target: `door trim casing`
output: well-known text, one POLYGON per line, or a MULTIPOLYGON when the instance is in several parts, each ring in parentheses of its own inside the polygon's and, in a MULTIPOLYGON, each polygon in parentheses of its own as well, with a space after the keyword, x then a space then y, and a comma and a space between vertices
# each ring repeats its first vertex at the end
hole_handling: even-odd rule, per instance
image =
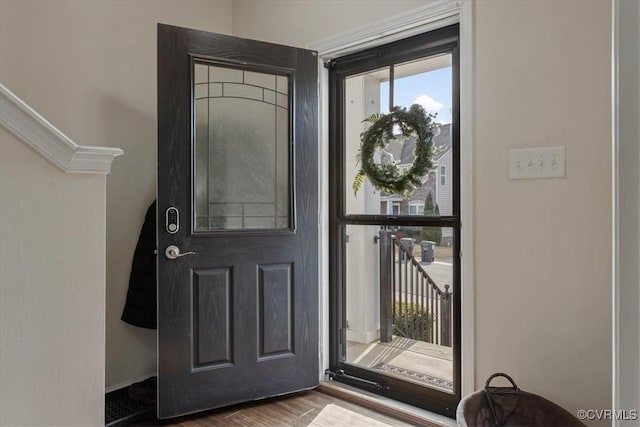
POLYGON ((326 60, 349 54, 358 51, 388 43, 448 26, 459 22, 460 0, 436 0, 426 5, 371 24, 360 28, 333 36, 309 45, 309 49, 317 51, 326 60))
POLYGON ((307 48, 318 51, 319 89, 319 170, 320 220, 319 252, 320 256, 319 281, 321 287, 320 308, 321 365, 323 369, 320 375, 322 381, 325 369, 329 368, 329 247, 329 132, 328 124, 329 110, 329 83, 328 72, 324 67, 325 61, 354 51, 377 46, 457 23, 459 24, 460 84, 460 166, 466 173, 461 175, 460 191, 462 239, 461 244, 461 372, 461 395, 465 396, 475 391, 475 302, 474 279, 473 151, 475 87, 473 32, 473 1, 442 0, 336 36, 308 45, 307 48))

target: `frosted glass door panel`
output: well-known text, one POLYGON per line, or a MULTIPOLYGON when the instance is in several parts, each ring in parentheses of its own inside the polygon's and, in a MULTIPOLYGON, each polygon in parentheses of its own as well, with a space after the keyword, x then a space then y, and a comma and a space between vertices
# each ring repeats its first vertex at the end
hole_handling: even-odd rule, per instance
POLYGON ((195 188, 195 232, 231 230, 287 229, 292 228, 290 178, 291 174, 289 84, 289 76, 280 75, 194 63, 194 98, 195 142, 194 146, 195 188))

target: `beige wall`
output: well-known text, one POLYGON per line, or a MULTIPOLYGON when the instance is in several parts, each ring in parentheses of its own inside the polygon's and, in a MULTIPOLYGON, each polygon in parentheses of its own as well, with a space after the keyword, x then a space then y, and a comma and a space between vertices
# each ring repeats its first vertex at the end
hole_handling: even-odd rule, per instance
MULTIPOLYGON (((610 407, 611 324, 610 297, 610 4, 606 2, 477 1, 474 17, 476 114, 474 172, 476 324, 476 387, 493 371, 509 371, 523 388, 540 393, 570 409, 610 407), (567 149, 567 178, 555 180, 508 181, 506 156, 510 147, 565 145, 567 149)), ((107 185, 107 386, 121 383, 155 371, 155 334, 120 323, 131 259, 144 212, 155 193, 155 25, 157 21, 258 39, 301 46, 422 5, 423 1, 381 1, 374 3, 355 1, 284 1, 234 0, 231 27, 231 2, 8 2, 0 2, 0 80, 79 144, 124 147, 125 156, 116 160, 107 185)), ((67 299, 76 300, 84 289, 79 283, 67 299)), ((83 200, 67 199, 72 206, 85 206, 83 200)), ((0 209, 6 210, 4 191, 0 209)), ((87 249, 85 256, 98 256, 87 249)))
POLYGON ((103 401, 105 347, 104 343, 105 241, 105 175, 66 175, 1 127, 0 128, 0 425, 99 425, 104 422, 103 401))
POLYGON ((349 0, 308 0, 304 1, 288 0, 233 0, 233 34, 237 36, 300 47, 304 47, 309 44, 389 17, 425 5, 425 0, 383 0, 371 1, 349 0))
POLYGON ((125 301, 132 256, 146 209, 155 197, 156 167, 156 24, 160 22, 224 33, 231 33, 231 1, 9 1, 3 0, 0 4, 0 81, 75 141, 83 145, 113 146, 123 148, 126 155, 117 159, 107 180, 107 194, 106 349, 106 387, 125 384, 139 377, 154 374, 156 369, 155 332, 127 325, 119 319, 125 301))
POLYGON ((475 7, 476 86, 474 182, 475 186, 476 386, 494 371, 511 372, 522 388, 541 394, 575 412, 579 408, 610 408, 611 402, 611 106, 611 36, 610 2, 481 1, 475 7), (508 181, 507 157, 509 148, 564 145, 566 149, 566 179, 508 181))
MULTIPOLYGON (((610 52, 610 4, 607 0, 587 2, 561 1, 482 1, 475 3, 475 92, 474 174, 476 329, 476 388, 494 371, 509 371, 524 389, 542 394, 573 411, 579 408, 609 408, 611 400, 611 285, 610 52), (511 181, 507 179, 508 148, 566 145, 566 179, 511 181)), ((420 2, 375 2, 376 8, 365 2, 264 2, 256 0, 234 1, 234 35, 302 46, 424 4, 420 2)))

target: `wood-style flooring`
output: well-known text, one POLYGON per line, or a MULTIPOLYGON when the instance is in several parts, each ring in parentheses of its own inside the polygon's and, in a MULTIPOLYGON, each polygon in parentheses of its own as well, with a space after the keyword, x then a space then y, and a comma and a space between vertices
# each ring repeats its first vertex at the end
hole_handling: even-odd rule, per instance
MULTIPOLYGON (((328 404, 333 404, 365 416, 390 426, 407 426, 411 425, 396 419, 316 390, 311 390, 285 396, 237 405, 183 417, 160 421, 156 420, 149 420, 134 424, 139 427, 164 426, 199 427, 214 426, 308 426, 328 404)), ((338 423, 335 427, 340 427, 338 423)))

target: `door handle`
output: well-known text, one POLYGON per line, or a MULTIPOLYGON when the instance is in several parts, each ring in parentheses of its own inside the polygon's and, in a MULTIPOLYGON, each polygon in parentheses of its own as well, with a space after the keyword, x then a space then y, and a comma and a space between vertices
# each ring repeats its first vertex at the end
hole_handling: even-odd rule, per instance
POLYGON ((179 248, 175 245, 171 245, 166 248, 165 253, 166 257, 171 260, 188 255, 192 255, 197 254, 194 252, 187 252, 181 253, 179 248))

